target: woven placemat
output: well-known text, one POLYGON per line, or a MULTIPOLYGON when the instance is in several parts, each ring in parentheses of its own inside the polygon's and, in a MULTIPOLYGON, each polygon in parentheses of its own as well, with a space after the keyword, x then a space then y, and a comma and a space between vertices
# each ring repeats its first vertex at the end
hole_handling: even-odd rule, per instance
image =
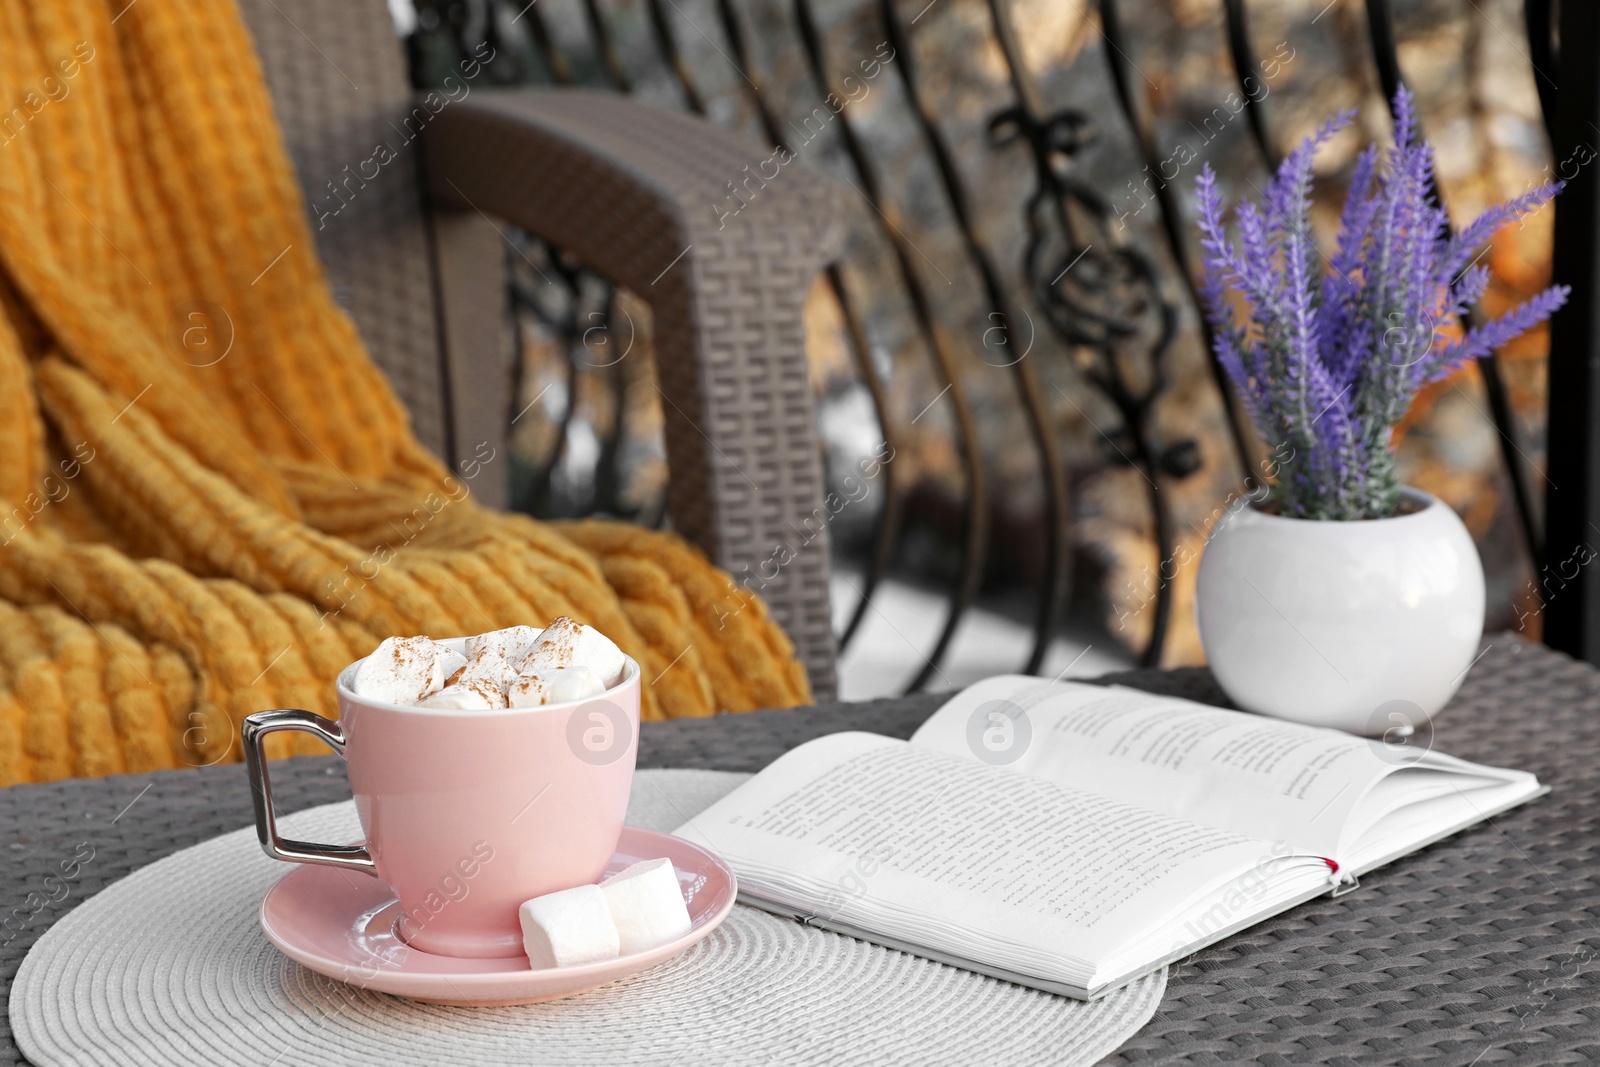
MULTIPOLYGON (((257 925, 256 908, 264 891, 286 868, 262 855, 249 827, 176 853, 117 882, 55 924, 26 957, 12 988, 9 1013, 19 1047, 36 1064, 280 1065, 367 1064, 661 1064, 991 1063, 1089 1063, 1113 1050, 1153 1016, 1166 985, 1163 971, 1092 1004, 1077 1003, 808 927, 741 906, 704 942, 647 972, 569 1000, 511 1008, 460 1008, 423 1004, 361 990, 305 970, 270 946, 257 925)), ((748 776, 694 770, 643 770, 637 775, 629 823, 671 831, 748 776)), ((352 803, 342 801, 283 818, 293 835, 316 840, 360 837, 352 803)))

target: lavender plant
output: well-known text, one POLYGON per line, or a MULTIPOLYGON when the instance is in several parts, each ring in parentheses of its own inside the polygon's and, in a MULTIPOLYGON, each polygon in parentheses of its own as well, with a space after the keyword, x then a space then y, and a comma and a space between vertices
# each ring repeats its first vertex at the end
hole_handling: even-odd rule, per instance
POLYGON ((1330 258, 1319 249, 1310 229, 1312 161, 1317 148, 1351 121, 1353 113, 1341 113, 1285 159, 1258 204, 1246 201, 1237 209, 1238 244, 1228 238, 1215 174, 1208 165, 1196 181, 1205 272, 1201 302, 1214 330, 1215 351, 1266 442, 1295 449, 1271 491, 1281 515, 1345 521, 1393 515, 1401 491, 1392 444, 1393 430, 1423 385, 1441 379, 1541 322, 1565 302, 1569 288, 1549 288, 1498 319, 1463 330, 1463 315, 1487 291, 1491 271, 1479 263, 1482 248, 1497 229, 1550 201, 1561 187, 1547 184, 1487 211, 1457 234, 1433 195, 1431 149, 1418 139, 1413 98, 1403 87, 1395 99, 1395 144, 1380 173, 1378 147, 1370 145, 1358 159, 1340 221, 1337 250, 1330 258), (1238 320, 1229 292, 1237 293, 1249 311, 1244 322, 1238 320))

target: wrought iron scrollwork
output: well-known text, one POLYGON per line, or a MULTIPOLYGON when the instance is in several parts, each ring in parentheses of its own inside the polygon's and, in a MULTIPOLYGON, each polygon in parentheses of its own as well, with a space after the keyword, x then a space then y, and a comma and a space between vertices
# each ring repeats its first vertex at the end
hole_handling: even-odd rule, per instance
MULTIPOLYGON (((918 334, 930 358, 940 396, 949 395, 954 435, 966 489, 961 561, 947 598, 947 609, 938 638, 920 670, 907 687, 908 692, 923 688, 938 669, 965 611, 978 591, 989 541, 989 491, 974 414, 967 398, 959 366, 946 336, 936 326, 935 305, 914 263, 914 255, 894 201, 885 195, 864 140, 848 110, 840 110, 835 126, 861 195, 881 223, 881 232, 893 255, 897 276, 909 301, 918 334)), ((857 630, 869 607, 876 585, 886 571, 898 532, 901 512, 900 486, 892 479, 886 483, 885 507, 877 530, 864 589, 841 639, 841 648, 857 630)), ((808 0, 792 0, 795 21, 814 86, 825 96, 834 89, 824 42, 808 0)), ((887 442, 893 430, 886 416, 881 383, 869 360, 861 360, 863 378, 872 389, 887 442)), ((830 274, 841 278, 836 290, 846 302, 849 296, 837 268, 830 274)), ((884 473, 891 479, 897 477, 887 466, 884 473)))
MULTIPOLYGON (((1039 583, 1034 625, 1034 644, 1023 669, 1031 674, 1039 671, 1053 637, 1066 592, 1070 554, 1066 474, 1050 410, 1037 376, 1035 363, 1026 359, 1032 341, 1019 345, 1013 334, 1018 319, 1011 299, 990 254, 968 191, 955 160, 955 154, 922 91, 908 25, 901 19, 895 0, 880 0, 878 5, 888 39, 896 54, 895 71, 935 167, 935 172, 965 249, 967 259, 981 281, 991 327, 985 334, 983 348, 1008 357, 996 366, 1008 368, 1039 467, 1044 489, 1044 573, 1039 583), (1011 359, 1011 352, 1020 346, 1023 354, 1011 359), (991 334, 997 343, 991 348, 991 334)), ((950 626, 929 661, 936 664, 945 649, 954 626, 950 626)), ((925 681, 931 671, 925 669, 917 684, 925 681)))
MULTIPOLYGON (((1111 430, 1095 427, 1109 447, 1108 462, 1138 469, 1144 483, 1160 565, 1151 628, 1139 661, 1151 665, 1160 659, 1171 617, 1172 585, 1165 565, 1174 555, 1174 517, 1161 480, 1185 478, 1200 467, 1199 445, 1190 438, 1164 443, 1155 424, 1154 406, 1168 384, 1168 357, 1178 324, 1177 308, 1164 297, 1157 268, 1147 255, 1113 228, 1115 213, 1108 201, 1076 174, 1075 157, 1095 143, 1099 131, 1090 116, 1073 109, 1046 112, 1022 65, 1003 0, 990 0, 991 18, 1011 75, 1017 103, 990 118, 989 147, 997 151, 1020 144, 1026 147, 1034 165, 1035 185, 1025 206, 1027 235, 1021 268, 1035 302, 1057 337, 1068 346, 1076 369, 1116 410, 1121 426, 1111 430)), ((1093 425, 1093 420, 1064 389, 1058 393, 1093 425)))
MULTIPOLYGON (((626 329, 616 330, 618 293, 614 286, 546 242, 518 234, 513 238, 544 262, 535 285, 527 265, 515 252, 508 256, 512 310, 533 319, 551 338, 551 344, 564 361, 564 397, 553 440, 520 496, 520 504, 543 514, 584 514, 596 512, 640 518, 635 509, 624 503, 621 473, 622 446, 626 431, 626 385, 623 356, 635 340, 632 319, 622 318, 626 329), (557 501, 554 473, 566 452, 584 375, 605 375, 610 409, 604 435, 600 437, 592 484, 583 499, 557 501)), ((531 403, 524 400, 525 360, 514 360, 507 418, 512 429, 531 403)))
MULTIPOLYGON (((561 250, 514 228, 506 232, 510 304, 520 333, 522 322, 532 320, 549 338, 549 344, 563 362, 564 393, 550 446, 514 495, 514 505, 544 515, 607 513, 658 526, 665 519, 662 500, 638 506, 626 501, 621 473, 627 413, 624 363, 596 346, 612 337, 618 297, 615 287, 561 250), (557 493, 555 472, 567 453, 583 377, 598 374, 607 378, 608 418, 598 441, 598 454, 587 493, 557 493)), ((493 0, 424 0, 417 5, 419 21, 428 34, 412 37, 413 62, 423 74, 442 63, 444 71, 486 42, 496 58, 489 63, 491 81, 516 83, 529 80, 529 60, 535 57, 551 83, 564 86, 578 83, 572 63, 556 43, 541 12, 527 5, 517 19, 497 17, 493 0), (421 64, 424 39, 438 55, 433 64, 421 64), (511 27, 526 38, 509 36, 511 27)), ((583 14, 594 45, 597 69, 613 87, 631 92, 632 83, 599 0, 583 0, 583 14)), ((525 359, 514 359, 506 418, 512 431, 531 405, 524 397, 525 359)), ((628 319, 625 332, 631 345, 633 325, 628 319)))

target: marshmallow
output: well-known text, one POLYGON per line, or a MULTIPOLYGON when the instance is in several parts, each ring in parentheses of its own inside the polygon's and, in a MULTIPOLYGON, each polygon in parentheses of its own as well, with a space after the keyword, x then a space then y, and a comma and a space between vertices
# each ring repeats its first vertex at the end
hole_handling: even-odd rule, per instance
POLYGON ((488 710, 497 706, 491 703, 482 692, 468 685, 457 684, 445 687, 438 692, 420 702, 421 707, 454 710, 488 710))
POLYGON ((466 638, 465 656, 425 637, 387 638, 358 668, 353 684, 357 695, 377 701, 455 710, 482 710, 527 707, 591 699, 619 681, 626 660, 616 645, 596 630, 563 615, 543 631, 523 624, 466 638))
POLYGON ((507 678, 516 673, 515 667, 523 661, 535 645, 541 631, 531 626, 521 625, 468 637, 465 642, 466 659, 470 662, 487 668, 493 664, 503 664, 507 678))
POLYGON ((551 687, 550 677, 555 672, 544 672, 538 674, 532 673, 520 675, 507 686, 506 693, 508 707, 517 708, 535 707, 551 702, 549 695, 551 687))
POLYGON ((619 935, 604 893, 598 885, 583 885, 534 898, 522 904, 519 910, 525 950, 534 969, 585 964, 614 958, 619 955, 619 935))
POLYGON ((466 659, 458 653, 424 636, 385 639, 361 664, 354 679, 354 690, 357 695, 370 700, 396 704, 415 704, 441 690, 449 677, 466 665, 466 659))
POLYGON ((594 628, 577 622, 566 616, 560 616, 542 631, 519 666, 519 673, 537 673, 556 668, 567 668, 575 665, 587 667, 595 673, 605 688, 619 684, 626 661, 621 651, 611 640, 594 628))
POLYGON ((587 667, 577 665, 569 667, 532 671, 518 676, 506 689, 508 707, 528 707, 588 699, 602 694, 605 688, 596 673, 587 667))
POLYGON ((508 675, 500 663, 493 661, 492 655, 489 661, 469 662, 465 668, 448 679, 447 689, 470 691, 481 703, 472 702, 471 707, 501 709, 506 708, 505 681, 508 675))
POLYGON ((670 942, 689 932, 692 924, 672 862, 667 857, 639 862, 602 881, 599 886, 618 932, 620 952, 626 954, 641 952, 670 942))

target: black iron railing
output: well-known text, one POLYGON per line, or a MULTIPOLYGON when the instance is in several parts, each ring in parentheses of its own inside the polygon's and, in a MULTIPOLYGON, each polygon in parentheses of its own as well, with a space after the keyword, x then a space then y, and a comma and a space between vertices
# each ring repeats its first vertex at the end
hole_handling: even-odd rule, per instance
MULTIPOLYGON (((1171 269, 1127 234, 1110 199, 1082 171, 1079 158, 1111 122, 1123 125, 1149 175, 1162 170, 1153 102, 1124 26, 1125 3, 1099 0, 1096 12, 1117 111, 1097 117, 1048 102, 1022 58, 1010 0, 981 0, 1012 98, 988 122, 990 151, 1011 154, 1031 172, 1032 190, 1017 210, 1024 217, 1020 288, 1007 283, 918 60, 915 35, 931 4, 859 0, 856 32, 882 41, 878 74, 891 66, 903 109, 982 295, 987 325, 980 345, 955 342, 902 215, 903 191, 886 188, 878 155, 850 107, 830 108, 823 121, 839 149, 837 173, 866 201, 894 268, 878 278, 910 312, 938 403, 948 405, 952 442, 964 484, 959 560, 949 584, 944 624, 911 688, 921 688, 935 671, 982 580, 990 551, 993 486, 985 465, 980 422, 964 384, 974 356, 1009 373, 1043 487, 1044 553, 1033 618, 1036 641, 1020 668, 1037 671, 1059 621, 1073 568, 1072 507, 1056 412, 1088 406, 1114 410, 1120 425, 1100 427, 1107 460, 1139 471, 1158 560, 1171 560, 1176 549, 1171 489, 1207 461, 1252 470, 1263 457, 1206 342, 1214 395, 1226 422, 1225 455, 1204 456, 1193 437, 1164 433, 1155 413, 1168 388, 1174 339, 1196 301, 1193 230, 1174 182, 1148 181, 1171 269), (1039 367, 1074 367, 1073 385, 1044 381, 1039 367)), ((785 119, 791 100, 774 100, 760 61, 776 55, 808 76, 810 90, 823 101, 847 99, 860 70, 835 65, 813 0, 762 6, 759 39, 746 0, 708 0, 693 19, 676 0, 575 0, 585 41, 576 49, 560 42, 548 0, 419 0, 423 26, 412 46, 419 80, 427 82, 427 56, 488 41, 497 49, 491 75, 502 80, 634 90, 642 83, 641 40, 647 39, 649 76, 670 81, 678 104, 705 115, 711 98, 679 39, 704 38, 737 74, 737 89, 775 153, 794 155, 812 130, 785 119)), ((1600 331, 1586 297, 1596 276, 1594 177, 1587 169, 1561 203, 1586 198, 1557 236, 1556 270, 1580 294, 1556 321, 1551 377, 1550 552, 1542 542, 1528 461, 1496 356, 1479 362, 1517 521, 1533 560, 1568 558, 1572 542, 1600 535, 1592 509, 1600 498, 1600 470, 1592 461, 1600 435, 1587 421, 1600 396, 1588 359, 1600 331)), ((1547 126, 1559 147, 1600 136, 1580 126, 1597 112, 1594 55, 1600 20, 1589 4, 1561 4, 1560 58, 1548 0, 1523 5, 1530 57, 1547 126), (1555 89, 1579 82, 1565 97, 1555 89)), ((514 283, 514 305, 560 337, 569 356, 565 408, 546 465, 533 476, 533 494, 547 493, 578 392, 583 333, 615 304, 617 294, 551 249, 535 250, 561 291, 557 299, 514 283)), ((885 439, 897 452, 900 432, 869 345, 868 312, 887 297, 837 265, 825 276, 856 374, 869 395, 885 439)), ((1268 168, 1281 157, 1264 91, 1266 55, 1253 39, 1245 0, 1219 0, 1227 56, 1245 111, 1250 142, 1268 168)), ((895 464, 887 464, 860 597, 839 637, 843 646, 855 636, 901 538, 906 490, 895 464)), ((1553 602, 1546 624, 1551 643, 1600 658, 1600 585, 1553 602)), ((1394 16, 1389 0, 1365 0, 1366 31, 1378 80, 1389 100, 1402 79, 1394 16)), ((594 507, 616 511, 618 449, 624 412, 619 398, 595 478, 594 507)), ((1153 664, 1161 658, 1173 607, 1173 583, 1161 580, 1139 660, 1153 664)), ((975 8, 980 0, 942 0, 975 8)))

